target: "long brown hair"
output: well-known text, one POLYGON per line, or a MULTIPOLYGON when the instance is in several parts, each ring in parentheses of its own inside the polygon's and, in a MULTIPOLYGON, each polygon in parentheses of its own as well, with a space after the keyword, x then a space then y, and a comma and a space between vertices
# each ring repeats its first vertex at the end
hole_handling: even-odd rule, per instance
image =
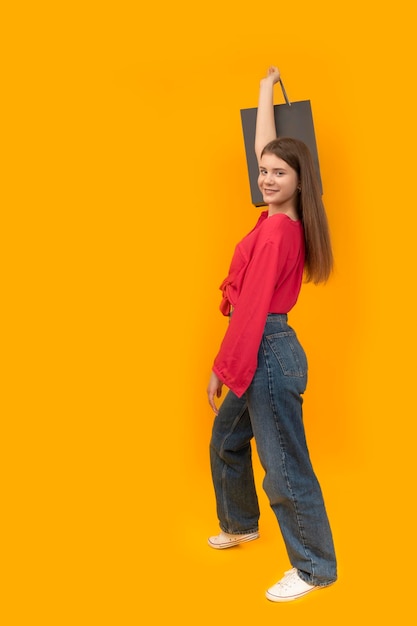
POLYGON ((270 142, 264 147, 261 156, 266 153, 273 154, 284 161, 298 173, 300 192, 298 196, 297 210, 304 227, 305 246, 306 250, 305 265, 305 277, 307 282, 312 282, 316 284, 327 281, 333 267, 333 255, 327 218, 322 199, 316 172, 310 151, 304 142, 293 138, 281 137, 270 142))

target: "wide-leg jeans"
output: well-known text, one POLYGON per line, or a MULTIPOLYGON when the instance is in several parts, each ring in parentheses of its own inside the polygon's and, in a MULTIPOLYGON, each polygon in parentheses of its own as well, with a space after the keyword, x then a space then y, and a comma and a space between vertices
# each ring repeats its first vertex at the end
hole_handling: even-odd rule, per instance
POLYGON ((332 536, 320 486, 312 466, 306 441, 302 411, 302 395, 307 385, 307 361, 304 351, 284 314, 268 314, 258 356, 258 367, 248 391, 239 399, 231 390, 227 394, 214 421, 210 449, 211 466, 220 528, 225 532, 235 534, 251 533, 257 530, 260 513, 253 472, 250 440, 255 439, 260 461, 265 472, 263 486, 279 524, 291 565, 297 569, 301 578, 310 584, 324 586, 336 581, 336 560, 332 536))

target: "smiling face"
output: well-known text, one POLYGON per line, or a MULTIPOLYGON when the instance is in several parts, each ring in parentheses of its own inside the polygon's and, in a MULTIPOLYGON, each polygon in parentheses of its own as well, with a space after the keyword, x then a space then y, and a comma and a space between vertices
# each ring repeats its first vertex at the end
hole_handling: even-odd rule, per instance
POLYGON ((284 213, 293 219, 297 219, 297 201, 299 190, 299 178, 297 173, 287 162, 273 154, 269 153, 264 153, 260 160, 258 181, 258 185, 262 193, 264 202, 269 205, 269 215, 276 213, 284 213))

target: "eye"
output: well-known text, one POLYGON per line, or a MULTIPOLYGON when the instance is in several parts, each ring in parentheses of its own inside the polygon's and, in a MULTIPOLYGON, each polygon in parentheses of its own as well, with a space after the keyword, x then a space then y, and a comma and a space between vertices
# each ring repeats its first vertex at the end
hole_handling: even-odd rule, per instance
POLYGON ((267 172, 266 169, 263 169, 261 168, 259 173, 262 175, 266 175, 267 172))

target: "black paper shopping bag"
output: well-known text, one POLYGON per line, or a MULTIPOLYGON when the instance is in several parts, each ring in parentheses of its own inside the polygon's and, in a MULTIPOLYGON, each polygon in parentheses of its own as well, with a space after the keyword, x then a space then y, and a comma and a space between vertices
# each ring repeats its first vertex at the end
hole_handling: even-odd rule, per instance
MULTIPOLYGON (((310 100, 290 102, 281 81, 280 82, 285 100, 285 104, 274 105, 274 112, 277 136, 296 138, 303 141, 309 148, 316 168, 320 188, 322 192, 322 183, 314 127, 311 104, 310 100)), ((252 202, 255 206, 264 206, 265 204, 257 184, 259 168, 254 148, 257 108, 241 109, 241 116, 250 186, 252 202)))

